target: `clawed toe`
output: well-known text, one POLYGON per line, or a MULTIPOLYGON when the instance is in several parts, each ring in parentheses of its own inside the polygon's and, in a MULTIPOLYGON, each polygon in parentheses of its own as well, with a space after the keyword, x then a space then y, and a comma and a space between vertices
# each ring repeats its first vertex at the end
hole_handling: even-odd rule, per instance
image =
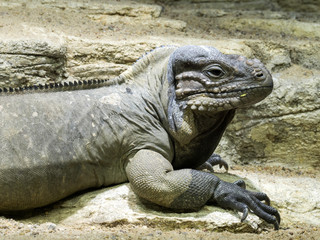
POLYGON ((214 172, 213 166, 218 165, 219 165, 219 169, 220 168, 224 167, 228 172, 229 167, 227 162, 222 159, 218 154, 213 154, 208 160, 197 168, 197 170, 208 170, 210 172, 214 172))

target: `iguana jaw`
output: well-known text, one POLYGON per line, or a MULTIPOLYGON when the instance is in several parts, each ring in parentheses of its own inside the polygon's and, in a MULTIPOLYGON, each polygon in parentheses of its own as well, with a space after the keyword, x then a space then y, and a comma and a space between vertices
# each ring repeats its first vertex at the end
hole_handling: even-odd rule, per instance
POLYGON ((252 87, 242 88, 236 89, 229 91, 224 92, 220 91, 218 93, 210 91, 199 91, 201 90, 190 92, 192 91, 181 92, 183 91, 176 90, 176 96, 178 101, 187 108, 194 111, 209 112, 216 112, 228 110, 236 108, 247 107, 245 106, 250 105, 260 101, 266 97, 272 90, 272 86, 262 86, 258 87, 253 85, 252 87))
POLYGON ((260 97, 258 96, 263 96, 261 92, 271 91, 271 89, 267 87, 256 88, 252 87, 254 88, 245 89, 232 92, 218 93, 209 93, 211 92, 193 94, 187 98, 186 103, 187 107, 194 111, 202 111, 215 112, 233 109, 243 107, 254 103, 259 101, 260 97))

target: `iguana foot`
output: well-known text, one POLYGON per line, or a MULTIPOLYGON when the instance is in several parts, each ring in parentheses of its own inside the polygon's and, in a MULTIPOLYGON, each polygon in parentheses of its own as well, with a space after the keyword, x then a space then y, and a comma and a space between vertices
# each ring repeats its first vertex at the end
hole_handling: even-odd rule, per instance
POLYGON ((243 214, 241 219, 242 223, 246 218, 250 209, 255 215, 256 215, 267 222, 274 225, 275 230, 279 230, 280 219, 280 215, 278 211, 274 208, 270 206, 270 200, 265 193, 257 192, 252 192, 245 189, 245 185, 242 180, 231 183, 225 182, 221 180, 221 181, 215 190, 213 198, 216 203, 223 208, 227 208, 242 212, 243 214), (261 202, 261 201, 265 201, 265 204, 261 202))
POLYGON ((228 172, 228 163, 222 159, 220 155, 216 154, 212 154, 210 158, 204 163, 197 168, 197 170, 208 170, 210 172, 214 172, 213 166, 218 165, 219 165, 219 168, 222 168, 222 165, 228 172))

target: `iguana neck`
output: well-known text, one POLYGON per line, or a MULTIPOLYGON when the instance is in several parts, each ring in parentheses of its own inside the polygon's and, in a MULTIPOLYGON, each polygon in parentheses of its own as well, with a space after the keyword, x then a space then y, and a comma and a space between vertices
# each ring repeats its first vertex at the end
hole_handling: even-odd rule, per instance
POLYGON ((176 46, 164 46, 155 49, 145 55, 141 58, 127 70, 118 77, 121 79, 125 79, 125 83, 132 84, 140 88, 146 94, 148 94, 148 98, 144 100, 150 102, 154 105, 154 109, 156 109, 159 119, 167 130, 169 130, 168 112, 168 108, 170 105, 169 101, 169 96, 168 92, 169 84, 167 76, 170 68, 169 60, 171 55, 177 48, 176 46))
POLYGON ((183 120, 179 123, 180 127, 179 127, 174 130, 170 128, 170 132, 174 139, 181 145, 187 145, 194 140, 200 138, 204 138, 205 136, 210 134, 220 127, 229 111, 224 111, 213 114, 201 113, 195 113, 191 111, 185 111, 183 114, 183 120))

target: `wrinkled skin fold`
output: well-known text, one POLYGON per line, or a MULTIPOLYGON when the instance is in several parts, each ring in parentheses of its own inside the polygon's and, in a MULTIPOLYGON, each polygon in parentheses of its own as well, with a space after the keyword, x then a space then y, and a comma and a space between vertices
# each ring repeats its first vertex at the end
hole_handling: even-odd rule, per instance
POLYGON ((270 201, 266 194, 247 191, 243 181, 228 183, 221 180, 212 173, 201 171, 202 168, 212 171, 212 166, 218 164, 228 169, 227 164, 217 156, 213 154, 226 128, 233 118, 237 108, 247 107, 264 99, 272 90, 272 76, 258 59, 251 60, 237 55, 226 55, 211 47, 203 46, 190 46, 178 47, 170 46, 156 49, 141 58, 128 70, 108 84, 101 87, 83 88, 82 84, 68 84, 61 87, 61 91, 51 91, 55 86, 47 86, 18 89, 19 95, 13 90, 0 91, 0 211, 16 211, 44 206, 84 189, 111 185, 129 181, 135 193, 139 196, 159 205, 174 209, 197 209, 206 204, 216 204, 224 208, 232 209, 243 213, 241 221, 245 220, 250 211, 278 229, 280 222, 280 216, 277 210, 270 206, 270 201))

